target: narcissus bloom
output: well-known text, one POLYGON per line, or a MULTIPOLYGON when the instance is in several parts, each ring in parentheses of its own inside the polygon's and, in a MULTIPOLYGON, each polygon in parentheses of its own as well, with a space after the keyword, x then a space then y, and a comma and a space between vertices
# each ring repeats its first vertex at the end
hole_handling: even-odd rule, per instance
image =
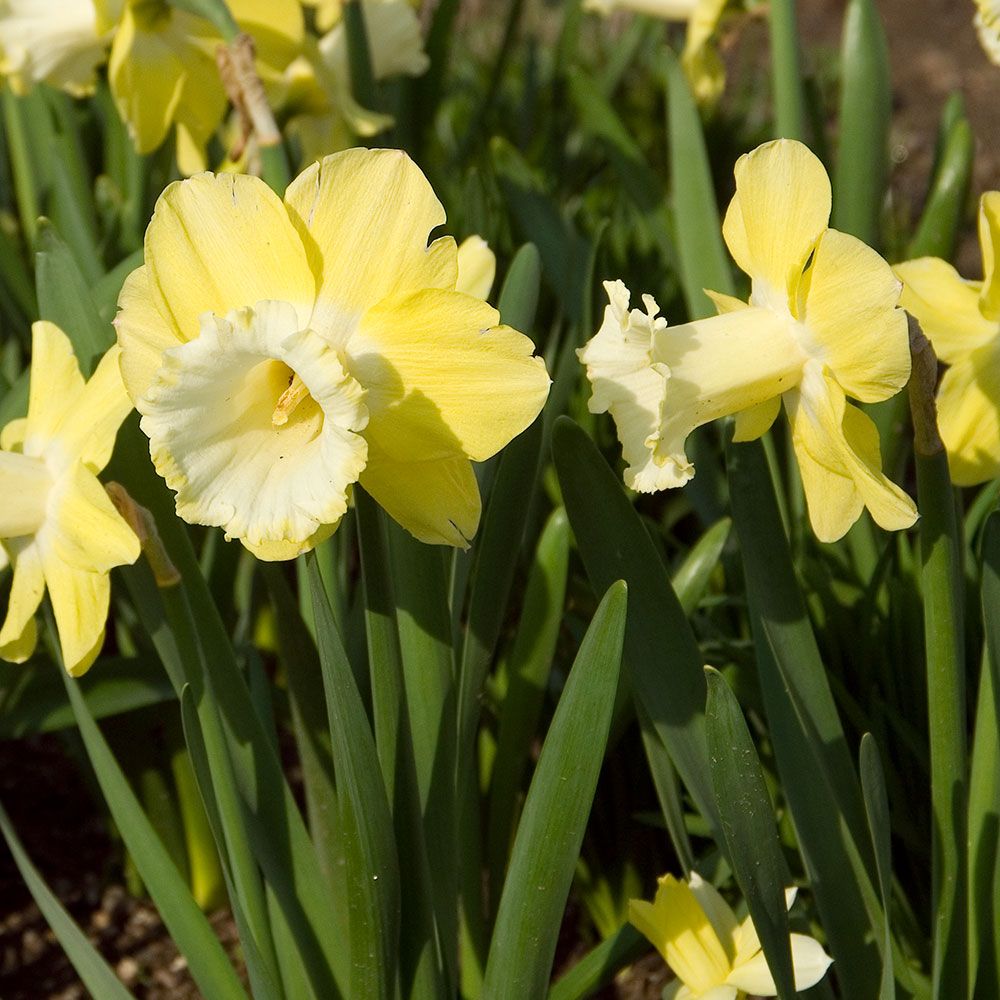
POLYGON ((88 93, 94 88, 96 67, 103 62, 110 39, 110 30, 119 13, 122 0, 61 0, 56 11, 51 0, 0 0, 0 76, 5 77, 16 93, 25 93, 36 83, 43 81, 77 96, 88 93))
POLYGON ((478 235, 473 235, 466 238, 458 247, 458 272, 457 289, 482 300, 489 296, 495 278, 496 266, 496 258, 486 241, 478 235))
MULTIPOLYGON (((712 885, 693 873, 689 882, 679 881, 669 874, 660 878, 654 903, 631 899, 629 906, 629 920, 658 950, 677 977, 663 992, 663 1000, 733 1000, 747 996, 777 996, 777 989, 763 953, 757 933, 749 916, 740 923, 730 907, 712 885)), ((790 937, 796 991, 808 989, 822 979, 832 961, 817 941, 809 936, 793 933, 790 937)), ((790 909, 797 891, 789 888, 786 892, 786 903, 790 909)))
POLYGON ((1000 0, 976 0, 977 10, 974 21, 982 45, 991 60, 1000 66, 1000 0))
POLYGON ((778 139, 740 158, 736 166, 736 190, 722 228, 735 262, 752 278, 749 302, 710 292, 720 315, 669 328, 652 297, 644 297, 645 311, 629 308, 629 291, 621 282, 605 283, 610 299, 600 331, 579 353, 592 385, 591 412, 612 412, 627 463, 625 484, 644 493, 685 484, 695 473, 683 446, 692 429, 718 418, 736 414, 735 441, 750 441, 768 430, 784 402, 813 530, 821 541, 840 538, 867 507, 879 525, 891 530, 909 527, 917 516, 911 499, 882 474, 878 434, 872 421, 846 397, 870 403, 890 398, 904 386, 911 371, 906 316, 897 306, 901 287, 886 261, 859 240, 827 227, 831 205, 831 184, 820 161, 801 143, 778 139))
POLYGON ((687 31, 682 58, 682 63, 691 88, 699 101, 709 103, 717 99, 723 90, 725 78, 724 65, 712 40, 728 0, 585 0, 584 8, 608 15, 617 10, 626 10, 670 21, 687 22, 687 31))
POLYGON ((50 322, 36 322, 32 329, 31 382, 27 417, 7 423, 0 436, 0 541, 14 568, 6 620, 0 630, 0 658, 21 663, 33 653, 37 638, 34 616, 47 587, 55 616, 65 667, 75 676, 87 671, 101 649, 109 603, 111 568, 136 561, 140 551, 139 540, 118 513, 97 478, 110 458, 118 428, 131 408, 119 374, 117 346, 104 356, 90 380, 85 383, 67 336, 50 322))
POLYGON ((124 381, 141 414, 155 465, 177 495, 177 513, 190 522, 219 526, 264 559, 291 558, 330 534, 347 508, 349 487, 357 481, 402 525, 423 541, 464 546, 479 524, 480 498, 470 462, 488 459, 531 423, 547 398, 549 378, 528 337, 500 324, 497 312, 483 301, 457 291, 458 253, 450 236, 427 243, 428 234, 446 219, 442 208, 420 170, 401 151, 354 149, 330 156, 309 168, 290 185, 283 202, 257 177, 203 174, 168 187, 158 201, 145 241, 145 265, 128 276, 119 301, 118 329, 124 381))
POLYGON ((939 358, 950 366, 943 376, 937 395, 939 431, 948 453, 952 481, 960 485, 974 485, 1000 476, 1000 294, 1000 191, 982 195, 979 212, 979 230, 984 276, 982 281, 965 280, 943 259, 925 257, 897 265, 895 271, 904 284, 901 304, 917 319, 939 358))
MULTIPOLYGON (((353 97, 351 86, 346 29, 338 6, 330 29, 318 42, 308 40, 303 54, 287 68, 282 87, 273 88, 287 120, 286 133, 297 139, 301 147, 302 161, 308 163, 325 154, 352 146, 358 137, 370 137, 392 126, 392 117, 363 108, 353 97)), ((361 0, 374 80, 381 81, 404 75, 414 77, 424 73, 429 65, 417 15, 407 0, 361 0)))
MULTIPOLYGON (((138 151, 145 154, 158 148, 176 124, 177 160, 182 172, 192 173, 205 168, 205 145, 221 123, 228 101, 217 69, 215 52, 223 40, 209 21, 171 6, 166 0, 125 0, 121 21, 115 33, 108 70, 110 88, 138 151)), ((302 11, 296 0, 228 0, 229 9, 241 28, 253 36, 261 74, 277 76, 302 49, 304 34, 302 11)))

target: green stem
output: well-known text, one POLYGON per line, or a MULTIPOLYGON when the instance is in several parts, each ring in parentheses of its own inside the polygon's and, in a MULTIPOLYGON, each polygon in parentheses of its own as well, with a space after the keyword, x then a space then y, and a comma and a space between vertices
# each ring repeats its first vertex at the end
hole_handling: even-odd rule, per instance
POLYGON ((18 99, 8 88, 4 88, 2 95, 4 126, 6 132, 19 217, 28 244, 32 249, 36 243, 38 217, 41 213, 38 188, 36 182, 36 172, 33 166, 29 140, 22 117, 18 99))
POLYGON ((962 542, 947 457, 937 431, 934 395, 937 370, 936 358, 915 321, 911 320, 911 348, 914 363, 910 385, 920 518, 921 580, 923 599, 931 771, 932 837, 933 997, 965 997, 968 992, 968 859, 966 854, 968 793, 964 661, 962 542))
POLYGON ((774 94, 776 133, 780 137, 805 141, 805 102, 802 84, 795 0, 772 0, 770 7, 770 26, 772 57, 772 78, 774 94))

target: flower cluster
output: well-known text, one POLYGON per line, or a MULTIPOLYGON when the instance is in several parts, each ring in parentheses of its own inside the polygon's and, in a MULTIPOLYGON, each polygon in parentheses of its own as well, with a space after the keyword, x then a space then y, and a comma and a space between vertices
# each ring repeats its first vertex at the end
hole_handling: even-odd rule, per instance
MULTIPOLYGON (((98 67, 106 61, 110 90, 139 152, 152 152, 173 132, 176 140, 176 158, 182 173, 193 174, 206 168, 206 147, 223 123, 228 98, 217 64, 217 51, 224 42, 217 28, 206 19, 163 0, 65 0, 56 19, 47 0, 0 0, 0 73, 18 93, 42 80, 78 96, 93 91, 98 67)), ((391 125, 393 119, 361 109, 351 94, 340 2, 319 4, 314 18, 322 36, 309 34, 299 0, 229 0, 228 7, 237 25, 254 39, 257 69, 272 104, 288 122, 288 134, 300 139, 304 161, 352 144, 355 136, 370 136, 391 125)), ((418 19, 408 0, 361 0, 372 47, 373 70, 377 79, 422 73, 427 65, 418 19)))

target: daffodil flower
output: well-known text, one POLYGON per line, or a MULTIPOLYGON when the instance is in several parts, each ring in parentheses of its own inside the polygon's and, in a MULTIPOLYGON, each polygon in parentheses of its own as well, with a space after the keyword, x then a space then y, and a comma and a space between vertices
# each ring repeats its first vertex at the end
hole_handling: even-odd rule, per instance
POLYGON ((102 647, 109 602, 111 568, 136 561, 140 551, 139 540, 118 513, 97 478, 110 458, 118 428, 131 408, 119 375, 117 346, 104 356, 90 380, 85 383, 68 339, 58 327, 45 321, 33 324, 31 378, 27 416, 7 424, 0 435, 0 540, 14 570, 6 618, 0 632, 0 658, 21 663, 31 655, 38 640, 34 616, 47 588, 53 608, 66 670, 76 677, 88 669, 102 647))
POLYGON ((78 97, 92 92, 96 79, 96 68, 104 61, 111 36, 110 31, 119 14, 122 0, 61 0, 55 12, 52 0, 0 0, 0 76, 5 77, 16 94, 26 93, 35 84, 43 81, 78 97))
POLYGON ((718 99, 724 87, 725 73, 721 58, 712 40, 729 0, 585 0, 584 8, 607 15, 619 10, 626 10, 670 21, 687 22, 687 32, 681 61, 690 85, 697 99, 704 104, 709 104, 718 99))
POLYGON ((892 531, 910 526, 917 516, 911 499, 882 474, 878 433, 872 421, 846 397, 872 403, 895 395, 909 379, 910 361, 906 316, 897 306, 901 287, 887 263, 860 240, 827 227, 831 205, 831 184, 820 161, 801 143, 778 139, 740 158, 736 166, 736 191, 722 228, 734 260, 752 278, 749 302, 710 292, 720 315, 669 328, 651 297, 644 297, 645 310, 629 309, 629 291, 621 282, 605 283, 610 299, 600 331, 579 353, 592 385, 591 412, 612 412, 627 463, 625 484, 643 493, 684 485, 695 473, 683 447, 693 428, 735 413, 735 441, 750 441, 768 430, 784 402, 813 530, 822 542, 839 539, 867 507, 878 524, 892 531))
MULTIPOLYGON (((325 154, 348 147, 359 137, 368 138, 392 126, 393 117, 363 108, 354 98, 351 88, 346 29, 338 7, 331 29, 316 42, 308 41, 303 52, 285 72, 284 98, 276 101, 284 107, 287 134, 299 140, 302 162, 311 162, 325 154)), ((373 78, 382 81, 404 75, 413 77, 421 75, 429 66, 417 15, 407 0, 360 0, 365 21, 373 78)))
POLYGON ((982 46, 992 62, 1000 66, 1000 0, 976 0, 977 9, 974 21, 982 46))
POLYGON ((327 157, 297 177, 282 201, 257 177, 203 174, 168 187, 159 199, 145 238, 145 264, 127 278, 119 300, 118 329, 124 381, 141 414, 156 468, 177 494, 177 511, 186 521, 222 527, 263 559, 291 558, 330 534, 346 510, 351 485, 357 481, 403 526, 421 540, 464 547, 479 523, 480 499, 470 460, 485 461, 531 423, 547 397, 549 379, 528 338, 503 325, 488 303, 457 291, 458 257, 454 240, 444 236, 427 245, 428 234, 446 220, 443 210, 419 168, 401 151, 354 149, 327 157))
MULTIPOLYGON (((215 27, 205 19, 171 6, 166 0, 126 0, 112 46, 108 72, 111 91, 139 153, 150 153, 162 144, 172 127, 176 126, 176 157, 182 173, 189 174, 205 169, 205 146, 224 118, 227 97, 217 69, 215 51, 223 42, 215 27)), ((299 52, 303 44, 304 32, 301 8, 295 0, 228 0, 229 9, 240 27, 253 36, 258 62, 264 75, 278 76, 299 52)))
MULTIPOLYGON (((750 916, 739 922, 732 910, 715 888, 693 872, 689 882, 680 881, 668 874, 660 878, 654 902, 631 900, 629 904, 629 920, 658 950, 677 977, 663 992, 663 1000, 733 1000, 747 996, 777 996, 777 989, 750 916)), ((806 935, 791 933, 790 939, 796 991, 810 988, 822 979, 832 961, 817 941, 806 935)), ((786 891, 786 905, 791 908, 797 891, 793 888, 786 891)))
POLYGON ((979 210, 979 231, 984 273, 983 281, 964 280, 945 260, 929 257, 912 260, 895 266, 896 275, 903 281, 902 306, 917 319, 939 358, 950 366, 942 378, 937 397, 939 431, 948 453, 951 476, 957 485, 972 485, 1000 477, 1000 265, 1000 191, 983 194, 979 210))

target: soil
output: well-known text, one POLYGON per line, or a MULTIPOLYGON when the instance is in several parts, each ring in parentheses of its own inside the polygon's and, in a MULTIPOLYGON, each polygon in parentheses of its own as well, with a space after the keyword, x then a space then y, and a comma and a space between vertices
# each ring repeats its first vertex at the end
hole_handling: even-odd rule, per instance
MULTIPOLYGON (((36 865, 72 915, 139 1000, 187 1000, 198 996, 184 961, 172 943, 153 907, 129 896, 119 879, 117 850, 89 791, 57 738, 47 737, 0 744, 0 798, 36 865)), ((961 89, 978 142, 974 192, 1000 187, 1000 68, 988 62, 972 25, 973 0, 879 0, 891 51, 894 93, 893 149, 897 170, 893 185, 918 208, 931 159, 940 111, 950 91, 961 89)), ((74 1000, 88 996, 29 895, 6 849, 0 846, 0 996, 5 1000, 74 1000)), ((818 59, 837 51, 845 0, 799 0, 800 29, 818 59)), ((660 995, 667 973, 657 956, 639 962, 602 996, 607 1000, 650 1000, 660 995)), ((980 261, 972 228, 959 252, 959 270, 970 276, 977 275, 980 261)), ((212 922, 231 955, 239 953, 235 930, 227 912, 214 914, 212 922)))

